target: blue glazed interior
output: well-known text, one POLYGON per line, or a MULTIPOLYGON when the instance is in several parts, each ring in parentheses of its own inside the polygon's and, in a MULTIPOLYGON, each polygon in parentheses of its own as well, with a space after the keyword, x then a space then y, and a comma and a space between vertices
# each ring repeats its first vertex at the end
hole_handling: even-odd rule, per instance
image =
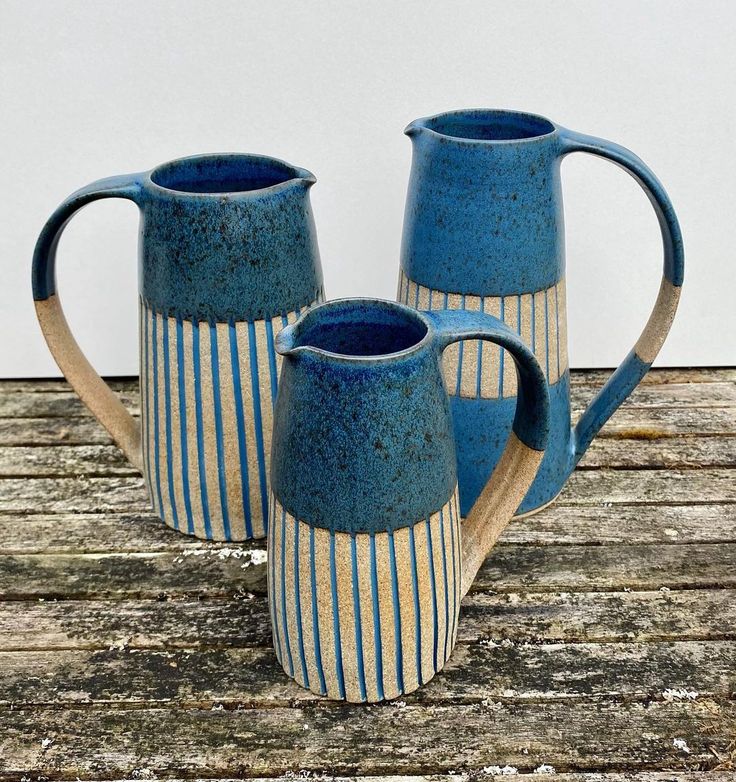
POLYGON ((151 181, 160 187, 178 192, 203 194, 210 193, 226 193, 245 192, 267 188, 300 177, 300 171, 276 159, 252 155, 226 155, 218 156, 208 155, 177 160, 162 165, 151 172, 151 181))
POLYGON ((330 305, 315 311, 313 317, 306 316, 290 347, 308 347, 325 352, 344 356, 361 357, 387 356, 405 351, 420 343, 426 335, 428 330, 426 323, 414 313, 387 302, 356 301, 330 305))
POLYGON ((536 115, 514 112, 491 110, 471 110, 443 114, 432 117, 425 121, 424 126, 439 134, 460 139, 494 141, 517 140, 527 139, 550 134, 555 130, 555 126, 548 120, 536 115))

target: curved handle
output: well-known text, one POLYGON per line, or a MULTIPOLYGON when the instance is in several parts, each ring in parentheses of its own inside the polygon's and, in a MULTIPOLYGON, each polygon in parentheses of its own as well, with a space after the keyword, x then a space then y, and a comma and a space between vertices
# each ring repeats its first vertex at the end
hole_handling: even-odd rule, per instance
POLYGON ((664 262, 663 277, 653 311, 635 346, 599 392, 582 415, 573 431, 574 451, 574 463, 578 462, 594 437, 614 412, 636 387, 647 372, 659 352, 670 329, 679 301, 684 272, 684 255, 681 231, 674 209, 662 185, 654 174, 639 157, 627 149, 612 142, 561 128, 560 135, 563 156, 573 152, 584 152, 608 159, 623 169, 638 182, 654 208, 660 228, 664 247, 664 262))
POLYGON ((72 216, 82 207, 95 200, 114 197, 127 198, 139 204, 141 195, 140 175, 134 174, 99 180, 73 193, 55 211, 44 226, 37 241, 33 257, 32 280, 36 312, 43 333, 52 354, 65 377, 96 418, 100 421, 136 469, 142 470, 140 427, 116 396, 96 372, 80 349, 70 330, 57 295, 55 273, 57 244, 63 231, 72 216))
POLYGON ((519 381, 516 408, 511 432, 500 460, 468 515, 463 526, 461 594, 466 595, 481 565, 524 497, 536 475, 547 443, 549 428, 549 400, 545 377, 532 352, 515 332, 495 317, 480 312, 444 310, 424 312, 436 328, 436 341, 441 352, 454 341, 480 339, 492 342, 506 349, 515 361, 519 381))

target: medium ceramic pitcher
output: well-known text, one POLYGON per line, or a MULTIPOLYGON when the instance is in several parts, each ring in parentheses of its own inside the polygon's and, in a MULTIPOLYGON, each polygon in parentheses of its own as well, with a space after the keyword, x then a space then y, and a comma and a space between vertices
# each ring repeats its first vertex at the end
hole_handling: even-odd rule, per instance
POLYGON ((417 312, 405 306, 377 300, 349 299, 318 305, 276 336, 276 349, 284 358, 276 409, 272 455, 272 520, 268 536, 268 588, 275 651, 285 671, 303 686, 332 698, 357 702, 386 700, 415 690, 444 666, 455 644, 460 603, 487 554, 528 488, 540 463, 548 432, 548 401, 544 377, 531 352, 514 332, 492 316, 469 312, 417 312), (520 390, 511 434, 497 467, 467 519, 461 524, 458 506, 455 448, 448 400, 440 368, 441 352, 461 339, 479 339, 503 346, 517 363, 520 390))
POLYGON ((166 163, 150 171, 100 180, 72 194, 49 219, 38 238, 33 263, 33 290, 38 318, 49 347, 66 378, 130 460, 144 474, 155 512, 172 528, 204 539, 239 540, 266 535, 268 504, 267 468, 270 456, 272 416, 280 359, 274 349, 274 334, 322 296, 322 274, 308 191, 315 180, 309 172, 268 157, 241 154, 192 157, 166 163), (141 420, 139 425, 90 365, 69 331, 57 293, 55 278, 56 245, 65 226, 76 211, 93 200, 113 197, 131 199, 141 211, 139 274, 141 420))
MULTIPOLYGON (((683 278, 683 249, 679 225, 669 198, 653 173, 633 153, 613 143, 567 130, 538 115, 482 109, 441 114, 411 122, 406 131, 413 143, 413 159, 405 213, 398 299, 418 309, 483 311, 495 315, 516 331, 533 351, 548 381, 551 413, 549 446, 536 479, 520 506, 519 513, 532 512, 552 501, 600 428, 638 384, 654 360, 668 332, 676 310, 683 278), (571 423, 567 341, 563 212, 559 164, 566 155, 579 150, 609 159, 631 174, 645 191, 657 214, 664 246, 664 274, 655 307, 636 345, 573 427, 571 423)), ((501 455, 516 404, 517 382, 507 355, 498 346, 465 340, 447 350, 445 375, 451 402, 458 456, 461 514, 467 514, 501 455)))

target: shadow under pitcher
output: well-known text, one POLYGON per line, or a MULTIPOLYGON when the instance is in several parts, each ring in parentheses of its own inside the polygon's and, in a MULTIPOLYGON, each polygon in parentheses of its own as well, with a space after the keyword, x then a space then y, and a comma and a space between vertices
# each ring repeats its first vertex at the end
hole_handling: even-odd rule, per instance
MULTIPOLYGON (((398 300, 420 310, 467 310, 488 312, 506 323, 532 349, 547 379, 550 399, 550 439, 539 474, 517 510, 520 514, 537 511, 553 500, 598 431, 644 377, 663 344, 675 314, 683 280, 683 248, 679 224, 667 194, 651 170, 632 152, 614 143, 565 129, 540 116, 503 110, 479 109, 450 112, 416 120, 405 131, 412 141, 413 155, 404 220, 398 300), (563 210, 560 177, 560 161, 571 152, 585 152, 608 159, 627 171, 643 188, 657 215, 664 247, 664 273, 654 309, 637 343, 573 427, 571 421, 567 334, 563 210)), ((457 445, 461 514, 468 513, 498 461, 512 423, 517 393, 516 372, 506 352, 494 345, 465 340, 447 350, 444 365, 457 445)))
POLYGON ((267 532, 268 481, 273 411, 281 359, 274 349, 274 334, 323 297, 322 272, 308 190, 315 180, 310 172, 269 157, 241 154, 200 155, 168 162, 150 171, 98 180, 69 196, 50 217, 38 238, 33 261, 33 291, 38 318, 51 352, 68 381, 132 463, 144 475, 154 510, 169 527, 202 538, 232 541, 263 537, 267 532), (90 365, 68 328, 57 292, 55 269, 56 248, 62 231, 76 211, 94 200, 114 197, 132 200, 140 209, 139 282, 141 418, 135 419, 90 365))
POLYGON ((460 603, 485 558, 530 485, 540 463, 548 434, 548 398, 544 375, 531 352, 513 331, 492 316, 473 312, 418 312, 401 304, 371 299, 345 299, 318 305, 276 336, 276 351, 284 357, 274 424, 271 473, 273 502, 268 538, 268 588, 275 652, 285 672, 303 686, 334 699, 368 703, 398 697, 429 681, 446 663, 456 643, 460 603), (468 517, 461 523, 458 505, 456 459, 448 398, 441 372, 441 354, 461 339, 483 340, 506 348, 517 364, 520 387, 512 429, 501 459, 468 517))

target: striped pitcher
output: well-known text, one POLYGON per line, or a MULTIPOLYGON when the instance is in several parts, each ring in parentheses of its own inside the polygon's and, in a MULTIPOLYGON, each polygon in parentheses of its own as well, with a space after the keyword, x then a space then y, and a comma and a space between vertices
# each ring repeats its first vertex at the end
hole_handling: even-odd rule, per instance
MULTIPOLYGON (((570 131, 536 115, 501 110, 481 109, 456 111, 416 120, 405 129, 413 144, 413 159, 405 211, 398 300, 418 309, 488 312, 511 327, 534 353, 549 383, 551 439, 536 479, 517 512, 533 513, 553 500, 598 431, 646 374, 666 337, 675 314, 683 281, 683 246, 677 216, 660 182, 637 156, 614 143, 570 131), (563 212, 560 176, 560 160, 576 150, 610 159, 634 177, 652 202, 660 225, 664 247, 664 273, 654 310, 636 345, 577 422, 572 427, 568 362, 563 212)), ((512 423, 517 396, 516 370, 501 347, 465 340, 447 350, 444 371, 451 402, 457 449, 461 514, 467 515, 500 457, 512 423)))
POLYGON ((531 352, 514 332, 492 316, 468 312, 420 312, 396 303, 365 299, 343 299, 316 306, 276 337, 276 351, 285 359, 276 406, 272 452, 272 520, 268 534, 268 590, 275 650, 284 671, 303 686, 328 697, 356 702, 375 702, 409 693, 431 679, 445 664, 455 645, 460 603, 484 559, 534 478, 548 435, 548 400, 544 376, 531 352), (504 346, 519 368, 521 395, 504 455, 469 517, 461 523, 458 502, 456 464, 449 405, 440 370, 440 354, 459 339, 478 339, 504 346))
POLYGON ((202 538, 234 541, 265 536, 268 524, 269 469, 273 412, 281 359, 273 347, 276 333, 323 297, 322 273, 308 190, 315 180, 308 171, 262 155, 202 155, 168 162, 148 172, 102 179, 74 193, 56 210, 40 234, 34 255, 33 286, 37 314, 49 347, 66 378, 130 460, 143 473, 155 512, 170 528, 202 538), (59 236, 73 213, 92 200, 114 197, 130 199, 141 209, 139 282, 141 418, 135 420, 88 363, 68 328, 56 290, 55 253, 59 236))

